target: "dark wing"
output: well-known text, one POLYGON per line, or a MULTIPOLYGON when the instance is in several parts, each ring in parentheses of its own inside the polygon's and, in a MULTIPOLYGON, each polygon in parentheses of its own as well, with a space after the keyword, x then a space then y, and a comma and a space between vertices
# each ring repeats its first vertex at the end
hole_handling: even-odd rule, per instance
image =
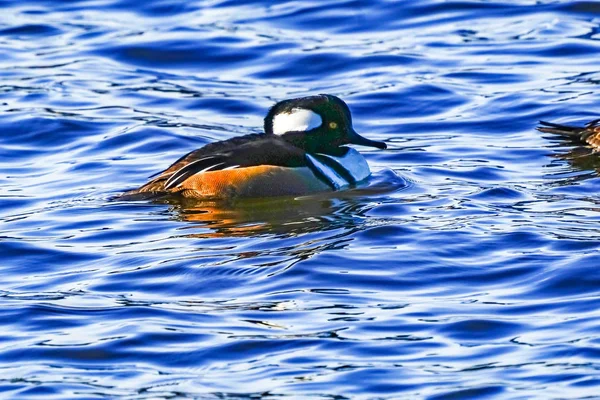
POLYGON ((210 144, 188 154, 178 160, 148 184, 156 185, 159 181, 164 184, 164 190, 175 188, 193 175, 204 172, 263 165, 270 165, 288 167, 300 167, 306 165, 304 151, 294 146, 277 136, 273 135, 248 135, 243 137, 210 144))
POLYGON ((537 127, 537 130, 546 133, 557 134, 568 138, 577 142, 587 143, 596 149, 600 149, 600 119, 596 119, 588 123, 584 126, 572 126, 540 121, 541 126, 537 127))
POLYGON ((236 137, 222 141, 207 144, 201 148, 190 152, 181 157, 172 164, 165 170, 149 177, 149 178, 153 178, 150 182, 167 179, 175 172, 190 163, 222 151, 226 151, 253 140, 255 140, 262 135, 257 134, 244 135, 246 136, 236 137))

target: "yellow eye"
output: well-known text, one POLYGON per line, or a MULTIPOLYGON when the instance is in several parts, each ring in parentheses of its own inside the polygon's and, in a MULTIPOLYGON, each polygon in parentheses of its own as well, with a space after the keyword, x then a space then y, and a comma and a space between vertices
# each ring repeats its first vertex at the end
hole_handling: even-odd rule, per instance
POLYGON ((330 122, 329 124, 329 128, 332 129, 336 129, 338 125, 336 122, 330 122))

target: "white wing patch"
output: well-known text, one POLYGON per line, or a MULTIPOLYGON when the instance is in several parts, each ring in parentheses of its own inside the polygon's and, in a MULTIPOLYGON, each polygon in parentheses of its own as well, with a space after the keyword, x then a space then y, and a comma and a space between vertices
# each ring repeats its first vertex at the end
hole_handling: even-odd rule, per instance
POLYGON ((274 134, 281 135, 287 132, 298 131, 308 131, 321 126, 323 121, 320 115, 310 110, 297 108, 299 109, 294 109, 289 113, 285 113, 277 114, 273 119, 272 126, 274 134))

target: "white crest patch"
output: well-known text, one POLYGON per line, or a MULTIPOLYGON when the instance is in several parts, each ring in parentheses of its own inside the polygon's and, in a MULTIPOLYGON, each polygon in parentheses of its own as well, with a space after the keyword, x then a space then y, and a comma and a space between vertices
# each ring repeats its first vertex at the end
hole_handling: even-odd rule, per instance
POLYGON ((272 124, 273 134, 281 135, 287 132, 298 131, 309 131, 322 125, 322 118, 316 113, 310 110, 297 108, 299 109, 294 109, 289 113, 285 113, 277 114, 273 119, 272 124))

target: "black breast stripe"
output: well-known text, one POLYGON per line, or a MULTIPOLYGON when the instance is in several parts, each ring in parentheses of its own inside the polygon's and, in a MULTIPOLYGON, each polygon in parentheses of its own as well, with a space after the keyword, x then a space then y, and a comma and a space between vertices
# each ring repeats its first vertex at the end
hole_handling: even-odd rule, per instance
POLYGON ((356 182, 352 175, 338 163, 326 156, 317 154, 311 154, 313 155, 306 154, 307 163, 309 167, 315 175, 315 176, 328 185, 334 190, 338 190, 345 186, 356 182))

